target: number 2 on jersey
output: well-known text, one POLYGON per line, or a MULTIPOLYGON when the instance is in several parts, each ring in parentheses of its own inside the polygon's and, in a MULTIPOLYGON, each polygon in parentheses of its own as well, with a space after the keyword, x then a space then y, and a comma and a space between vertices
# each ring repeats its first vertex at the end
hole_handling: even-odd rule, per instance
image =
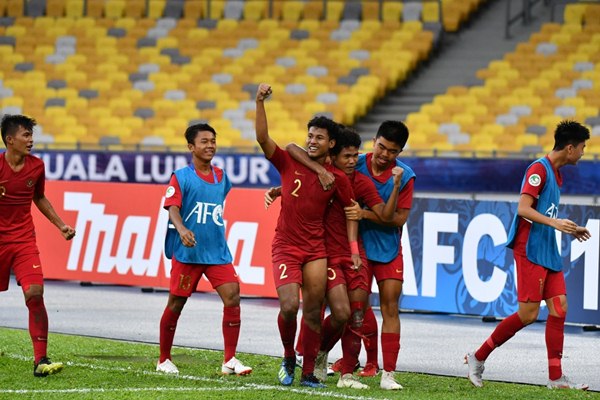
POLYGON ((294 182, 296 185, 295 189, 291 192, 291 195, 295 197, 299 197, 299 196, 298 192, 302 184, 301 180, 299 179, 295 179, 294 182))

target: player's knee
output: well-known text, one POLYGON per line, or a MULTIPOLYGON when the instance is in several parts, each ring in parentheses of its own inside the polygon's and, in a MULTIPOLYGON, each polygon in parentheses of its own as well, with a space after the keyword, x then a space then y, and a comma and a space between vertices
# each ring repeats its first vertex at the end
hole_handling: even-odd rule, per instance
POLYGON ((355 330, 357 330, 362 329, 364 318, 364 316, 362 310, 354 310, 351 315, 350 320, 350 327, 355 330))
POLYGON ((341 325, 345 325, 348 320, 349 320, 350 316, 350 308, 345 306, 338 306, 336 307, 332 307, 331 310, 333 318, 336 320, 337 324, 341 325))
POLYGON ((567 313, 567 304, 566 297, 562 296, 557 296, 552 298, 552 303, 554 311, 557 317, 561 318, 565 318, 567 313))
POLYGON ((286 320, 289 319, 296 318, 299 308, 299 304, 292 301, 284 301, 280 303, 280 311, 283 316, 286 320))
POLYGON ((43 286, 34 284, 30 284, 32 285, 23 286, 23 291, 25 298, 26 302, 27 301, 32 298, 37 297, 43 297, 43 286))

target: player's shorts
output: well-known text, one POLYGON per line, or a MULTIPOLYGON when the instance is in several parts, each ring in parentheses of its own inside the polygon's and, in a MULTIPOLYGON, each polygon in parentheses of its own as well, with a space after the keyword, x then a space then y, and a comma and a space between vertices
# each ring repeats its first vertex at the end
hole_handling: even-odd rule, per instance
POLYGON ((353 263, 351 257, 333 257, 328 259, 328 274, 327 291, 338 285, 343 284, 347 285, 347 290, 350 291, 358 289, 362 289, 368 292, 369 272, 365 264, 358 270, 352 269, 353 263))
POLYGON ((296 246, 288 245, 279 243, 275 244, 274 242, 272 250, 272 264, 275 287, 277 288, 286 284, 295 283, 302 285, 303 281, 303 277, 302 270, 303 266, 309 262, 320 259, 325 259, 327 256, 324 246, 311 246, 310 250, 301 250, 296 246))
POLYGON ((563 271, 553 271, 543 267, 530 261, 525 255, 514 253, 517 273, 517 293, 519 302, 537 302, 561 295, 566 295, 566 286, 563 271))
POLYGON ((400 245, 398 255, 391 261, 387 263, 380 263, 376 261, 370 260, 368 262, 370 266, 372 272, 375 278, 378 283, 384 280, 389 279, 393 279, 403 281, 403 260, 402 249, 400 245))
POLYGON ((4 244, 0 247, 0 291, 8 291, 10 276, 11 267, 18 283, 24 292, 28 290, 31 285, 43 285, 43 272, 38 249, 35 241, 22 243, 4 244))
POLYGON ((186 297, 190 297, 196 289, 203 274, 206 276, 214 289, 226 283, 239 283, 238 276, 232 263, 219 265, 201 264, 192 264, 179 262, 173 256, 171 266, 170 293, 176 296, 186 297))

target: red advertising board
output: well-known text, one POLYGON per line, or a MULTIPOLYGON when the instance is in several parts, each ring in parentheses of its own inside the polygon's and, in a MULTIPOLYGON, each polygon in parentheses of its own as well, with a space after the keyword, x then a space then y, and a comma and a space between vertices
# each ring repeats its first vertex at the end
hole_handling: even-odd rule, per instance
MULTIPOLYGON (((40 250, 45 277, 50 279, 70 280, 161 288, 169 288, 170 260, 164 257, 163 247, 168 218, 168 213, 162 207, 166 185, 53 181, 47 181, 46 195, 64 221, 76 229, 77 235, 72 241, 66 242, 55 227, 48 222, 33 205, 38 246, 40 250)), ((271 270, 271 243, 279 211, 279 201, 266 211, 263 203, 264 189, 233 189, 228 195, 224 210, 227 240, 233 256, 240 283, 241 295, 276 297, 271 270)), ((207 280, 202 280, 197 289, 204 291, 213 290, 207 280)))

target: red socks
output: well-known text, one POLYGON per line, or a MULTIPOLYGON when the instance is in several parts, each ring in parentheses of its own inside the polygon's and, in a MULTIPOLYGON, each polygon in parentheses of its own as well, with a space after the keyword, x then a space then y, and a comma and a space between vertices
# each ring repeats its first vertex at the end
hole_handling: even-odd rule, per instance
POLYGON ((549 315, 546 322, 545 339, 546 343, 549 369, 549 380, 558 380, 562 375, 562 370, 561 363, 564 340, 564 328, 565 318, 556 317, 549 315))
POLYGON ((224 341, 224 362, 229 361, 235 355, 238 342, 241 324, 240 311, 240 306, 232 307, 227 307, 223 306, 223 312, 222 329, 224 341))
POLYGON ((491 335, 474 354, 478 361, 485 361, 489 355, 495 348, 500 346, 506 342, 525 326, 522 322, 517 313, 514 313, 500 322, 491 335))
POLYGON ((284 347, 284 357, 295 357, 294 345, 294 341, 296 333, 297 327, 297 322, 295 317, 289 321, 285 321, 280 312, 278 315, 278 326, 283 347, 284 347))
POLYGON ((322 340, 320 350, 328 352, 331 350, 340 339, 344 330, 344 325, 338 329, 334 329, 331 323, 331 314, 325 318, 322 324, 322 340))
POLYGON ((365 312, 363 323, 362 332, 364 336, 363 339, 367 358, 366 363, 370 363, 378 367, 378 326, 376 318, 373 311, 369 306, 365 312))
POLYGON ((303 375, 309 374, 314 372, 315 361, 318 353, 321 341, 321 333, 313 330, 308 326, 304 320, 302 322, 304 331, 303 336, 303 375))
POLYGON ((167 359, 171 359, 171 350, 173 343, 176 328, 178 319, 180 315, 175 313, 168 307, 166 307, 163 313, 162 317, 160 321, 160 332, 159 339, 160 355, 159 362, 162 363, 167 359))
POLYGON ((400 334, 396 333, 381 333, 381 342, 383 361, 383 369, 388 372, 395 371, 396 367, 397 360, 400 348, 400 334))
POLYGON ((47 318, 47 313, 42 296, 33 296, 26 301, 29 312, 29 331, 33 346, 35 363, 39 362, 41 358, 47 356, 48 316, 47 318))
POLYGON ((362 310, 364 304, 361 302, 351 302, 351 315, 345 330, 344 330, 341 338, 343 355, 341 370, 341 374, 352 373, 358 361, 358 358, 360 351, 363 320, 358 320, 357 316, 361 309, 362 310))

